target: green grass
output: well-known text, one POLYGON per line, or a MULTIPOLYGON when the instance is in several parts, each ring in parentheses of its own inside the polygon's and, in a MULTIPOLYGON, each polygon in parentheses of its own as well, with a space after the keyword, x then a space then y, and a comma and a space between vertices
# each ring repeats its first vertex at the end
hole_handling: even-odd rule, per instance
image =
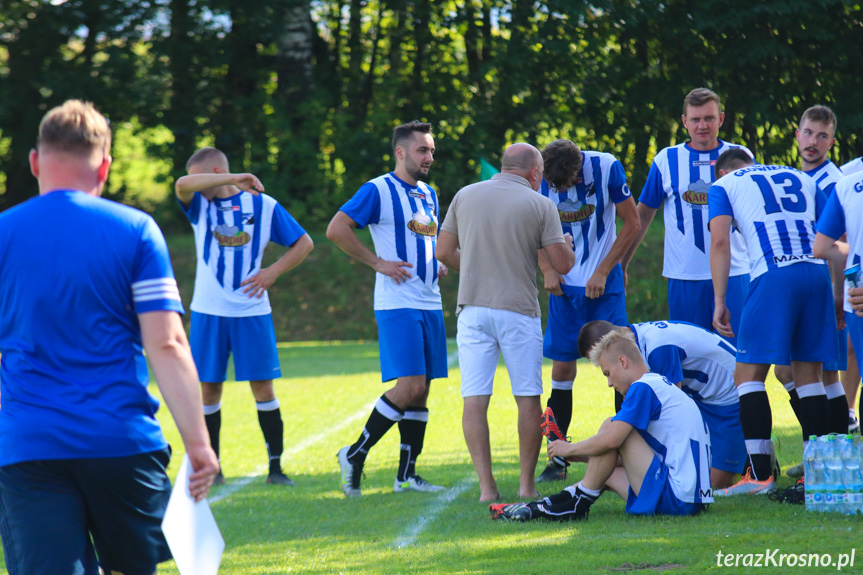
MULTIPOLYGON (((278 341, 377 340, 377 329, 372 312, 374 272, 365 265, 357 263, 342 252, 320 232, 312 232, 315 248, 301 265, 283 275, 269 291, 278 341)), ((630 321, 636 322, 668 319, 666 280, 662 276, 664 229, 662 219, 656 218, 630 266, 627 299, 630 321)), ((167 239, 173 264, 183 300, 187 308, 192 299, 195 271, 195 254, 194 239, 191 233, 169 235, 167 239)), ((453 273, 440 281, 446 328, 449 337, 456 337, 455 311, 458 286, 458 273, 453 273)), ((543 289, 543 281, 540 273, 538 277, 539 298, 543 320, 547 317, 547 294, 543 289)), ((270 245, 265 254, 264 265, 268 265, 284 251, 280 246, 270 245)), ((358 235, 368 246, 373 247, 368 230, 361 230, 358 235)))
MULTIPOLYGON (((212 508, 227 544, 221 572, 233 575, 355 573, 385 574, 400 573, 532 573, 541 574, 607 572, 624 566, 677 564, 681 573, 721 572, 744 573, 746 568, 716 568, 716 553, 758 553, 774 547, 788 553, 848 553, 860 542, 863 517, 809 514, 800 506, 781 505, 760 497, 717 501, 706 513, 694 518, 635 518, 625 516, 621 499, 606 493, 594 507, 588 522, 565 524, 537 521, 523 525, 491 521, 486 505, 478 503, 478 487, 461 431, 461 404, 458 366, 451 370, 449 379, 434 382, 429 404, 431 415, 425 447, 417 468, 421 475, 451 488, 442 494, 392 493, 392 486, 398 459, 398 434, 392 431, 370 452, 361 499, 347 499, 340 493, 336 451, 356 438, 374 400, 387 388, 379 380, 376 342, 282 343, 279 349, 284 375, 276 384, 286 426, 285 471, 297 481, 296 488, 269 487, 265 482, 266 455, 256 417, 253 399, 246 383, 227 383, 223 403, 222 458, 228 484, 211 491, 212 508)), ((504 500, 516 500, 518 479, 516 412, 504 368, 499 369, 490 415, 494 468, 504 500)), ((612 411, 612 394, 596 368, 581 362, 576 383, 574 422, 569 433, 577 440, 589 436, 612 411)), ((780 458, 784 469, 800 461, 801 438, 784 392, 772 378, 767 384, 774 411, 774 429, 781 442, 780 458)), ((159 414, 175 453, 169 473, 175 474, 182 456, 182 445, 165 408, 159 414)), ((585 470, 582 464, 573 465, 572 481, 579 479, 585 470)), ((561 484, 539 486, 546 494, 561 488, 561 484)), ((172 563, 166 563, 159 573, 178 573, 172 563)), ((857 549, 857 572, 863 557, 863 549, 857 549)), ((767 568, 765 572, 785 573, 789 569, 767 568)))

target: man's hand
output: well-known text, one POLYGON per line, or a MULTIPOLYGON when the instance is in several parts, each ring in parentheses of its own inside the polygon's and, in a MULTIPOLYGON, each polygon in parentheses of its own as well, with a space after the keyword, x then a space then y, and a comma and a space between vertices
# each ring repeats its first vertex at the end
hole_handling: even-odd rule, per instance
POLYGON ((407 281, 411 276, 410 272, 404 269, 414 267, 411 263, 403 261, 392 261, 379 259, 374 267, 376 272, 381 273, 391 278, 397 284, 407 281))
POLYGON ((219 470, 219 463, 214 452, 208 444, 203 446, 187 450, 193 472, 190 476, 189 485, 189 490, 191 495, 196 501, 200 501, 206 497, 219 470))
POLYGON ((543 271, 544 281, 544 287, 547 292, 557 296, 562 296, 563 292, 560 285, 565 284, 563 276, 550 268, 547 272, 543 271))
POLYGON ((598 269, 591 275, 585 287, 585 294, 588 299, 597 299, 603 295, 606 285, 607 275, 598 269))
POLYGON ((277 279, 279 274, 270 267, 263 268, 256 274, 243 281, 240 286, 247 286, 243 291, 244 294, 248 294, 248 298, 261 298, 277 279))
POLYGON ((727 337, 735 337, 733 332, 730 325, 730 312, 725 304, 716 303, 715 306, 713 320, 713 326, 720 335, 727 337))
POLYGON ((572 250, 573 248, 573 239, 572 235, 568 232, 563 235, 565 236, 564 237, 565 243, 568 248, 572 250))
POLYGON ((254 175, 250 173, 241 173, 239 174, 232 174, 232 183, 239 188, 254 195, 258 195, 259 192, 264 192, 265 190, 263 185, 259 179, 254 175))
POLYGON ((448 274, 448 269, 449 269, 446 265, 441 262, 438 262, 438 277, 441 278, 446 277, 448 274))
POLYGON ((549 458, 558 457, 565 459, 568 457, 573 455, 573 444, 562 441, 552 441, 547 444, 547 453, 549 458))
POLYGON ((851 288, 849 291, 849 302, 852 308, 857 316, 863 317, 863 287, 858 288, 851 288))

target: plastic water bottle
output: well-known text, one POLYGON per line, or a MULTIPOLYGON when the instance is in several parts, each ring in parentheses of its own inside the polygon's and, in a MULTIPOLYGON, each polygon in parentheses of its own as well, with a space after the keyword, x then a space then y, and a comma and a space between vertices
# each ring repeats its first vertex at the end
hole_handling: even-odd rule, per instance
POLYGON ((825 509, 829 512, 844 512, 845 489, 842 482, 843 470, 843 464, 841 451, 835 435, 827 436, 826 448, 824 452, 825 472, 825 509))
POLYGON ((854 436, 850 435, 846 435, 843 439, 841 446, 841 450, 843 465, 843 482, 845 489, 845 498, 844 511, 846 514, 853 515, 859 513, 863 513, 863 475, 861 475, 861 455, 859 445, 854 440, 854 436))
POLYGON ((819 512, 824 511, 824 463, 821 454, 821 446, 816 435, 811 435, 804 451, 805 505, 807 511, 819 512))

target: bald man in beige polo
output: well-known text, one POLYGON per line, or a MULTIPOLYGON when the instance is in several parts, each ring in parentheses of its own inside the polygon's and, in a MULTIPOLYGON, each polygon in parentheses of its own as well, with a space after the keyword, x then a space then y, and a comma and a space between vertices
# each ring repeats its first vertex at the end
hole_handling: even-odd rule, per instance
POLYGON ((519 412, 520 475, 519 497, 537 496, 534 479, 541 441, 540 427, 542 383, 542 334, 536 282, 538 250, 543 250, 556 272, 566 274, 574 264, 571 235, 563 235, 557 211, 552 201, 536 192, 542 180, 543 162, 540 152, 532 145, 517 142, 504 151, 501 173, 489 180, 466 186, 457 193, 449 207, 436 248, 436 258, 451 269, 460 272, 458 299, 458 349, 464 402, 463 431, 480 483, 480 502, 492 501, 501 497, 492 472, 487 413, 497 364, 502 352, 519 412))

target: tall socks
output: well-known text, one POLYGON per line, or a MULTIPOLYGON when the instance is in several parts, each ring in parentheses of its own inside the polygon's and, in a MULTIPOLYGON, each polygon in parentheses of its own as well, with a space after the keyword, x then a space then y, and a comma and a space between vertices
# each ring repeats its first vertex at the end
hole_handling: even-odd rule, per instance
POLYGON ((278 399, 273 399, 272 401, 256 403, 259 423, 263 434, 267 449, 269 458, 269 472, 274 473, 281 472, 280 460, 283 450, 283 438, 284 430, 283 421, 281 417, 280 406, 278 399))
POLYGON ((403 418, 398 423, 401 441, 400 448, 400 460, 397 475, 398 481, 405 481, 410 477, 416 475, 415 468, 415 461, 422 451, 429 413, 426 407, 409 407, 405 410, 403 418))
POLYGON ((350 446, 347 454, 348 460, 354 463, 364 463, 368 451, 387 433, 392 426, 403 419, 405 412, 399 408, 383 395, 377 401, 361 434, 355 443, 350 446))
POLYGON ((753 474, 757 480, 767 479, 771 474, 771 459, 772 443, 770 438, 772 427, 772 414, 764 382, 755 381, 743 382, 737 387, 740 403, 740 419, 747 449, 750 459, 753 474))

